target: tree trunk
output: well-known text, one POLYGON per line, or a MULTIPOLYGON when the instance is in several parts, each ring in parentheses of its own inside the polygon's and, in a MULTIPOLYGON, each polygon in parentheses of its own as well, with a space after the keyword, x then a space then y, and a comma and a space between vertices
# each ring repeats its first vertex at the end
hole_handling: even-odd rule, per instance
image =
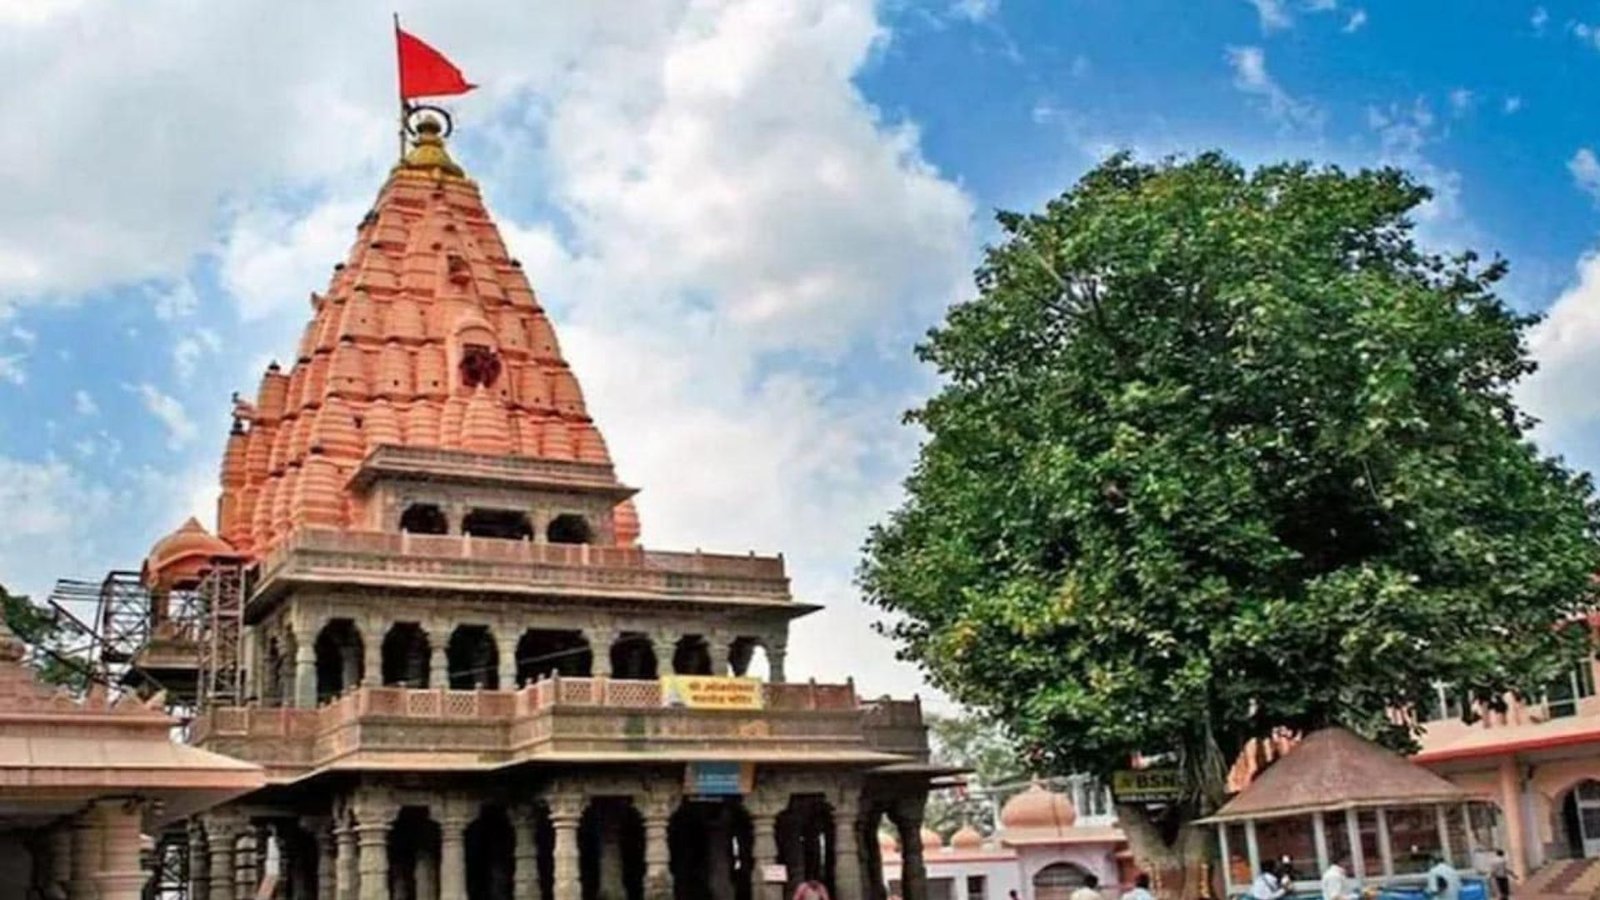
POLYGON ((1186 822, 1180 825, 1173 841, 1169 843, 1141 807, 1118 803, 1116 810, 1119 824, 1127 837, 1136 867, 1151 876, 1153 893, 1161 900, 1192 900, 1215 896, 1209 881, 1210 867, 1209 840, 1211 836, 1210 828, 1186 822))

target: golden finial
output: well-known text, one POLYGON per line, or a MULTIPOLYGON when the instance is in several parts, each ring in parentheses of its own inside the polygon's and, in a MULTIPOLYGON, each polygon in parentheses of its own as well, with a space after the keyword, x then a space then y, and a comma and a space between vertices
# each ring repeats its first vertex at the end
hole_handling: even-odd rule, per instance
POLYGON ((411 149, 400 164, 402 168, 417 170, 437 170, 450 175, 464 177, 464 170, 451 159, 445 147, 442 123, 432 115, 423 115, 416 121, 411 149))

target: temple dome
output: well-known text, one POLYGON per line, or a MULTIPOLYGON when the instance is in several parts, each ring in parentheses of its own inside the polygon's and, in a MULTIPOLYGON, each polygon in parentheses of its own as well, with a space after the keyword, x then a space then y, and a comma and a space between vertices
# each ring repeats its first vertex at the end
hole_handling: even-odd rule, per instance
POLYGON ((924 850, 927 851, 937 850, 943 848, 944 844, 942 837, 935 831, 929 828, 924 827, 921 831, 921 838, 924 850))
POLYGON ((143 579, 147 587, 171 587, 197 583, 204 569, 217 557, 237 557, 235 549, 208 531, 194 518, 190 517, 180 528, 157 541, 152 547, 144 564, 143 579))
POLYGON ((950 843, 951 847, 958 850, 972 850, 981 849, 983 842, 983 836, 969 824, 965 824, 953 834, 950 843))
POLYGON ((895 855, 899 854, 899 843, 893 835, 887 832, 879 832, 879 842, 880 854, 884 856, 895 855))
POLYGON ((1008 830, 1033 829, 1064 829, 1074 826, 1077 814, 1072 802, 1065 795, 1051 791, 1036 781, 1027 789, 1011 797, 1003 806, 1000 815, 1001 826, 1008 830))

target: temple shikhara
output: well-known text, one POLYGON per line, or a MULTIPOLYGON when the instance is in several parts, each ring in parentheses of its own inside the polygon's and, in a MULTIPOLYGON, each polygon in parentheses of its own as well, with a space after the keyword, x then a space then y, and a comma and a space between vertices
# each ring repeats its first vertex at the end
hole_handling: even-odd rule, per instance
MULTIPOLYGON (((816 608, 792 598, 783 557, 644 550, 638 514, 527 277, 505 247, 478 188, 448 154, 442 122, 423 117, 325 292, 310 295, 311 316, 291 363, 267 367, 253 401, 236 400, 214 532, 193 519, 156 543, 140 570, 58 587, 58 605, 91 600, 97 665, 160 730, 180 717, 186 751, 243 765, 228 800, 115 818, 119 835, 143 821, 148 879, 92 888, 69 841, 39 844, 26 880, 44 896, 112 900, 148 895, 195 900, 524 900, 775 900, 814 880, 845 900, 884 896, 879 826, 887 817, 904 838, 895 852, 905 898, 922 896, 921 813, 933 768, 917 701, 862 700, 852 685, 787 681, 784 666, 790 622, 816 608)), ((158 796, 131 783, 95 793, 149 811, 158 796)), ((55 808, 40 832, 73 828, 78 809, 55 808)))

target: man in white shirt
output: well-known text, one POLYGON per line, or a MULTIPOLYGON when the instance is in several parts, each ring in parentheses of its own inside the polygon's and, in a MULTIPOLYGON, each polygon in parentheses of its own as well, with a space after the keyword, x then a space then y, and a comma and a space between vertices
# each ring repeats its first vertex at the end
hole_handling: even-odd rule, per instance
POLYGON ((1321 889, 1323 900, 1353 900, 1357 895, 1354 884, 1347 873, 1346 860, 1342 857, 1333 861, 1321 875, 1321 889))
POLYGON ((1121 900, 1156 900, 1150 889, 1151 881, 1149 874, 1140 873, 1136 878, 1135 885, 1132 889, 1122 894, 1121 900))
POLYGON ((1427 894, 1435 900, 1459 900, 1461 887, 1459 874, 1454 867, 1440 855, 1434 854, 1435 865, 1427 872, 1427 894))
POLYGON ((1288 893, 1289 887, 1280 881, 1276 862, 1269 860, 1262 863, 1260 871, 1251 886, 1250 893, 1251 900, 1280 900, 1288 893))

